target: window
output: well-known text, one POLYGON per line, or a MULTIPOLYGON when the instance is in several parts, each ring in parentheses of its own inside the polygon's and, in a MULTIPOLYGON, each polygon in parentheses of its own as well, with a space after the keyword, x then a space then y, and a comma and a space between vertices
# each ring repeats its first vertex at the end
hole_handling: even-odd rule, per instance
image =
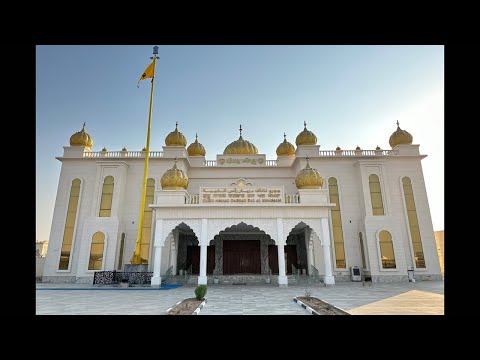
POLYGON ((391 268, 395 269, 396 267, 395 257, 393 245, 392 238, 391 234, 386 230, 382 230, 379 234, 379 241, 381 257, 382 264, 382 268, 387 269, 391 268))
POLYGON ((81 180, 77 178, 72 181, 71 189, 70 194, 68 205, 63 238, 62 243, 59 263, 58 270, 68 270, 70 258, 72 247, 75 223, 76 218, 79 199, 81 180))
POLYGON ((142 231, 141 250, 140 248, 141 259, 142 263, 148 263, 151 234, 152 221, 153 209, 148 206, 153 203, 155 187, 155 180, 151 178, 147 180, 146 194, 144 212, 144 218, 142 231))
POLYGON ((373 216, 374 215, 385 215, 384 210, 382 197, 380 183, 379 178, 377 175, 373 174, 369 176, 369 183, 371 199, 373 216))
POLYGON ((331 210, 333 233, 336 262, 336 268, 346 268, 346 264, 344 247, 344 243, 342 225, 341 218, 339 196, 337 179, 332 177, 328 181, 330 198, 330 202, 337 204, 331 210))
POLYGON ((104 244, 105 236, 103 232, 97 232, 93 235, 91 244, 89 261, 88 270, 102 270, 102 266, 104 249, 104 244))
POLYGON ((125 238, 125 233, 122 233, 121 238, 120 249, 119 254, 119 258, 117 270, 121 270, 123 265, 124 248, 125 238))
POLYGON ((111 210, 113 194, 114 184, 114 178, 111 176, 107 176, 104 180, 102 191, 102 193, 99 213, 99 217, 110 217, 111 215, 111 210))
POLYGON ((409 225, 412 244, 416 266, 418 268, 426 268, 423 250, 419 228, 418 220, 416 210, 411 180, 409 177, 403 177, 402 182, 408 221, 409 225))

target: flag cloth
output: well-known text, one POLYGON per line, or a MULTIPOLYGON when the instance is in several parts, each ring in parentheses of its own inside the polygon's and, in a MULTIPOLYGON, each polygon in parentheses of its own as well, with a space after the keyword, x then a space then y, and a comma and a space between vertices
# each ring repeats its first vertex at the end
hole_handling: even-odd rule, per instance
POLYGON ((153 78, 154 72, 154 63, 152 60, 152 62, 145 70, 142 74, 139 80, 138 79, 137 87, 139 87, 139 82, 147 78, 153 78))

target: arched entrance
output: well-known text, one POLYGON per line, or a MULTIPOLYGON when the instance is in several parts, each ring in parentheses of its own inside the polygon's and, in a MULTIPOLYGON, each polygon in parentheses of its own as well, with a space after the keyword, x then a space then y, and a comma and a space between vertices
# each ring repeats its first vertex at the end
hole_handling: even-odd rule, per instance
MULTIPOLYGON (((214 275, 250 274, 255 275, 266 274, 270 274, 270 258, 277 258, 276 253, 272 255, 269 247, 274 247, 276 251, 275 243, 268 234, 256 227, 242 222, 228 227, 218 233, 210 243, 209 248, 213 246, 215 255, 214 264, 214 275)), ((207 270, 211 260, 207 258, 207 270)))

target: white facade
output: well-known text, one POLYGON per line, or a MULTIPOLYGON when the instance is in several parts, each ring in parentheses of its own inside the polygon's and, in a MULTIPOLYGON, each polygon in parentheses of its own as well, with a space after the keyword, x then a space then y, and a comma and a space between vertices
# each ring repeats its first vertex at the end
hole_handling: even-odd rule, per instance
MULTIPOLYGON (((158 285, 168 268, 172 265, 174 274, 179 272, 179 238, 192 233, 200 248, 198 283, 208 283, 214 276, 207 273, 207 248, 220 233, 237 226, 240 230, 253 227, 252 234, 265 234, 276 245, 278 256, 278 285, 288 285, 288 279, 285 272, 284 246, 290 234, 298 234, 305 239, 306 267, 310 274, 314 265, 326 284, 350 280, 350 267, 359 266, 372 281, 407 281, 407 269, 415 268, 415 279, 442 279, 421 163, 425 155, 419 154, 419 145, 398 145, 392 150, 344 150, 320 151, 318 145, 299 145, 294 156, 280 156, 275 160, 266 160, 264 155, 217 155, 217 160, 206 160, 201 156, 188 156, 184 146, 164 146, 162 151, 151 151, 148 177, 155 180, 152 228, 148 265, 153 274, 152 285, 158 285), (234 189, 282 188, 281 202, 252 202, 226 203, 206 202, 206 197, 200 196, 203 188, 234 189), (425 268, 418 268, 415 260, 402 184, 403 176, 411 179, 425 264, 425 268), (337 268, 330 209, 336 204, 330 203, 328 181, 332 177, 337 178, 345 256, 345 268, 337 268), (175 157, 179 158, 177 167, 188 175, 189 182, 187 190, 161 190, 160 181, 163 174, 173 166, 175 157), (316 169, 324 179, 323 189, 297 189, 294 178, 306 166, 306 156, 312 168, 316 169), (395 258, 395 268, 383 268, 378 234, 383 230, 391 234, 395 258), (385 215, 373 215, 369 180, 371 174, 378 175, 385 215), (365 265, 362 261, 360 235, 363 241, 365 265)), ((56 157, 62 164, 43 279, 44 282, 91 282, 95 270, 88 270, 92 237, 97 232, 105 233, 101 270, 121 270, 124 264, 128 264, 134 252, 137 234, 145 152, 137 151, 94 152, 82 146, 65 146, 63 157, 56 157), (59 270, 60 254, 64 237, 71 187, 73 179, 80 179, 81 183, 69 260, 67 269, 59 270), (115 178, 110 217, 98 217, 104 179, 107 175, 115 178), (125 247, 121 255, 122 233, 125 247)), ((262 264, 261 274, 265 273, 266 266, 262 264)))

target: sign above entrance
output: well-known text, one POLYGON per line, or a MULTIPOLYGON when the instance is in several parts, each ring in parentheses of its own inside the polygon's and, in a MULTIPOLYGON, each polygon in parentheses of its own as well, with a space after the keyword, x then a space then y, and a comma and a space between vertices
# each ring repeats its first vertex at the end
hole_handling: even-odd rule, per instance
POLYGON ((201 204, 220 204, 259 205, 284 203, 284 189, 282 186, 274 187, 248 186, 244 186, 242 187, 200 187, 199 202, 201 204))
POLYGON ((266 158, 265 154, 259 154, 255 155, 217 155, 217 166, 234 167, 247 167, 266 166, 266 158))

